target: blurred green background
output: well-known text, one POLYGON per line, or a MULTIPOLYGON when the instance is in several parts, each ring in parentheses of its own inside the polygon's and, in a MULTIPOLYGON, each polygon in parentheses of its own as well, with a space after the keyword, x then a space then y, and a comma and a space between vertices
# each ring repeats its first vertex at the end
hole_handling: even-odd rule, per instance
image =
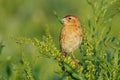
MULTIPOLYGON (((62 27, 62 26, 54 14, 54 11, 56 11, 57 15, 61 18, 65 16, 65 15, 72 14, 78 16, 82 22, 88 18, 92 16, 92 10, 91 8, 86 1, 87 0, 0 0, 0 42, 5 46, 0 54, 0 80, 9 80, 16 79, 16 77, 19 77, 20 80, 24 80, 20 77, 22 75, 23 71, 23 70, 20 64, 21 62, 21 49, 17 46, 15 41, 11 39, 11 36, 20 37, 34 38, 35 37, 39 38, 43 35, 44 35, 47 28, 49 28, 50 32, 57 47, 59 50, 59 36, 60 30, 62 27)), ((41 55, 40 56, 37 60, 36 57, 39 54, 33 49, 34 48, 30 46, 26 48, 25 48, 27 56, 30 61, 30 65, 32 69, 32 73, 35 79, 36 80, 61 80, 61 75, 56 74, 55 71, 59 70, 58 64, 56 64, 56 62, 51 59, 48 59, 41 55)), ((120 13, 115 16, 110 24, 112 27, 111 35, 114 36, 118 37, 120 40, 120 13)))

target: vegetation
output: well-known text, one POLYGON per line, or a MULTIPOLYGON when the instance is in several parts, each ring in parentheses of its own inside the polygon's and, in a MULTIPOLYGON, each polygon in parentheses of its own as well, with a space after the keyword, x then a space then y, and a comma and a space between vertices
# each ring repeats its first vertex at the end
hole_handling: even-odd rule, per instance
MULTIPOLYGON (((76 57, 78 66, 76 67, 73 62, 71 56, 63 57, 60 54, 58 47, 56 47, 56 43, 54 40, 53 35, 52 37, 49 31, 51 30, 46 29, 46 34, 42 37, 40 37, 40 39, 36 37, 32 38, 22 37, 17 37, 13 36, 12 39, 17 44, 19 51, 20 49, 19 56, 14 58, 15 61, 12 60, 11 56, 8 56, 5 62, 0 64, 2 67, 0 67, 0 79, 1 80, 47 80, 45 79, 52 80, 119 80, 120 78, 120 41, 119 37, 117 37, 111 36, 111 23, 115 15, 116 16, 119 12, 120 14, 120 0, 87 0, 88 5, 90 5, 92 12, 91 16, 82 20, 82 26, 84 29, 84 39, 79 49, 79 53, 74 53, 80 57, 76 57), (40 72, 46 76, 51 76, 45 74, 49 74, 56 75, 50 79, 48 78, 43 78, 38 75, 41 75, 40 72), (49 73, 49 69, 52 67, 53 69, 53 73, 49 73), (43 64, 45 68, 41 67, 43 64), (46 63, 50 64, 48 65, 44 64, 46 63), (2 68, 5 64, 5 68, 2 68), (54 69, 53 65, 54 66, 56 67, 54 69), (1 72, 5 72, 4 74, 2 73, 1 72)), ((3 47, 3 51, 4 49, 3 45, 1 42, 0 47, 1 45, 0 50, 1 51, 3 47)), ((58 13, 54 12, 55 16, 59 19, 58 13)))

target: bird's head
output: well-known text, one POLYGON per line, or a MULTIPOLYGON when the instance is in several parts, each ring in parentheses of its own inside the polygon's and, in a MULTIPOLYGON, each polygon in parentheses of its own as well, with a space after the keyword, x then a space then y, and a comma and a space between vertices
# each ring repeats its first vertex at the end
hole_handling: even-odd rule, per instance
POLYGON ((80 21, 79 20, 76 16, 72 15, 68 15, 64 17, 60 20, 62 21, 64 25, 75 26, 73 25, 79 26, 80 25, 80 21))

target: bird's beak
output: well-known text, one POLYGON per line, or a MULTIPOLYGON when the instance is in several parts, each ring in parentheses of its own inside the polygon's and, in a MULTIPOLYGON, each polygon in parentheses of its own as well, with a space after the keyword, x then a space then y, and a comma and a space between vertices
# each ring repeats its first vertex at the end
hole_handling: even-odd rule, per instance
POLYGON ((65 18, 63 18, 60 20, 63 25, 64 25, 65 21, 65 18))
POLYGON ((64 19, 63 17, 60 21, 61 24, 64 25, 64 19))
POLYGON ((61 21, 64 22, 65 20, 65 18, 62 18, 61 21))

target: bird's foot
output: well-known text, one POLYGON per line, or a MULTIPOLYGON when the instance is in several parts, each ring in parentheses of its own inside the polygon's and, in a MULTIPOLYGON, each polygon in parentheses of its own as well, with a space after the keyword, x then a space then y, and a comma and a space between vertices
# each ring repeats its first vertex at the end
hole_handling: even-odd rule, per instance
POLYGON ((79 64, 77 63, 80 62, 76 59, 74 58, 72 59, 74 67, 77 68, 78 68, 79 64))

